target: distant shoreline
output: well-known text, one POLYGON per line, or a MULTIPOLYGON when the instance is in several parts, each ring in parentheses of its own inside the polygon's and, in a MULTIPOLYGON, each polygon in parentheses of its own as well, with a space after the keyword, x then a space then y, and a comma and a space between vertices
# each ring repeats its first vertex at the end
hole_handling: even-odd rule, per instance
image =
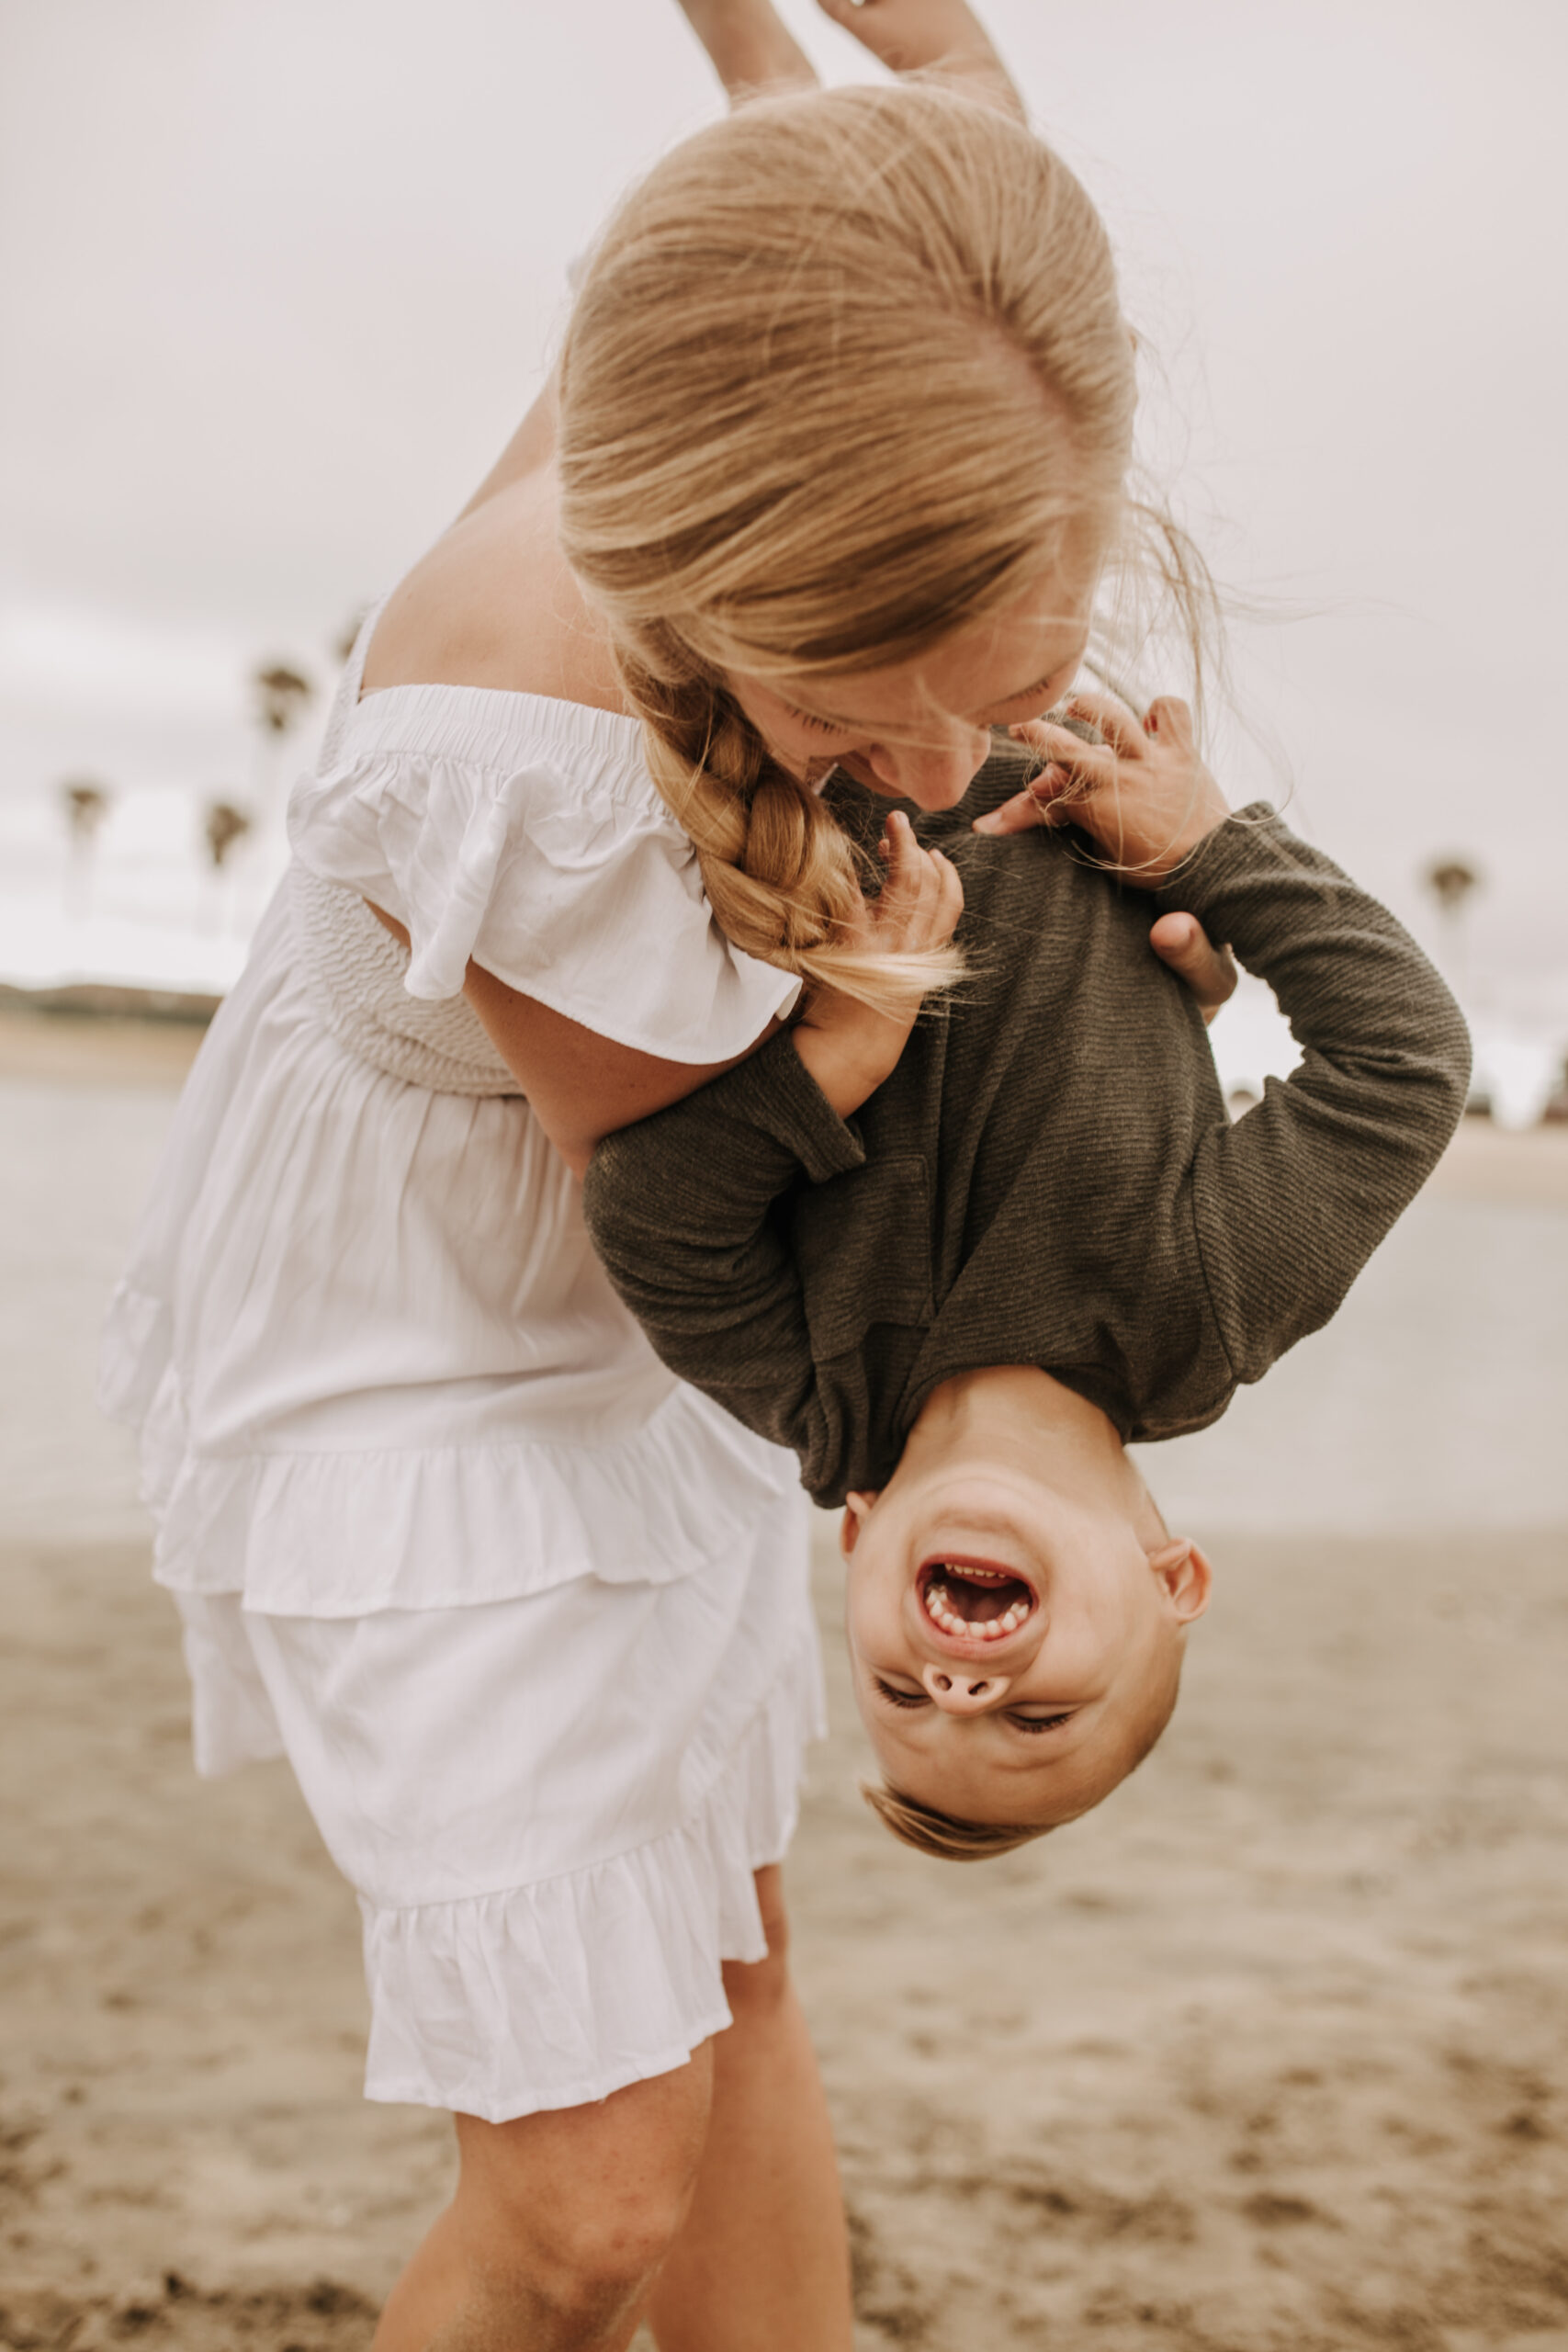
MULTIPOLYGON (((222 1000, 216 995, 84 983, 34 991, 0 984, 0 1079, 71 1085, 178 1089, 222 1000)), ((1568 1122, 1555 1120, 1525 1131, 1501 1130, 1484 1116, 1467 1116, 1430 1183, 1441 1196, 1568 1210, 1568 1122)))
POLYGON ((222 1001, 220 995, 92 982, 83 982, 36 989, 0 983, 0 1014, 179 1023, 206 1028, 222 1001))
POLYGON ((65 1084, 177 1088, 196 1057, 220 997, 85 983, 34 991, 0 984, 0 1080, 26 1080, 65 1084))

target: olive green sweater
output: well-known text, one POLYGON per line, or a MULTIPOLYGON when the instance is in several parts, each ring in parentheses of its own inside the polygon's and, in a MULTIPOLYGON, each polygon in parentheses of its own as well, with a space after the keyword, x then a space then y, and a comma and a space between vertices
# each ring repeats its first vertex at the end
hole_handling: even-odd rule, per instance
MULTIPOLYGON (((1036 1364, 1102 1408, 1126 1440, 1156 1440, 1204 1427, 1296 1340, 1324 1324, 1446 1147, 1465 1101, 1470 1044, 1458 1007, 1424 956, 1391 915, 1259 804, 1220 825, 1158 893, 1121 887, 1091 865, 1075 835, 974 836, 968 821, 1016 788, 1016 772, 991 763, 957 811, 916 818, 919 839, 946 847, 962 865, 969 980, 917 1024, 896 1070, 852 1121, 839 1119, 804 1068, 786 1032, 693 1097, 602 1143, 584 1182, 587 1224, 612 1280, 665 1363, 762 1435, 796 1451, 806 1487, 823 1505, 886 1482, 926 1395, 952 1374, 1004 1363, 1036 1364), (1147 945, 1156 910, 1187 909, 1273 988, 1304 1056, 1300 1069, 1234 1125, 1228 1118, 1195 1001, 1147 945)), ((874 833, 886 807, 839 780, 829 789, 846 822, 874 833)))

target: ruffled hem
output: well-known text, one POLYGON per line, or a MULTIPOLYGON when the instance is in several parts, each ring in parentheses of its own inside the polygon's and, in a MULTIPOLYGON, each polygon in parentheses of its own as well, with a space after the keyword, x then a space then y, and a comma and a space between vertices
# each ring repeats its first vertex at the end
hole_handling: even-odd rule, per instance
POLYGON ((696 1391, 680 1384, 633 1433, 599 1446, 525 1438, 504 1444, 220 1454, 192 1449, 178 1370, 166 1354, 168 1318, 162 1303, 122 1283, 116 1293, 105 1335, 98 1395, 103 1410, 139 1428, 142 1497, 155 1518, 154 1578, 171 1590, 243 1595, 248 1606, 276 1616, 355 1617, 387 1609, 434 1609, 525 1597, 592 1575, 603 1582, 665 1584, 700 1570, 747 1540, 761 1510, 796 1484, 793 1459, 756 1440, 696 1391))
POLYGON ((752 1873, 784 1856, 796 1825, 804 1746, 826 1728, 815 1637, 801 1644, 692 1815, 676 1830, 642 1847, 533 1885, 466 1900, 390 1911, 362 1903, 366 1972, 373 2003, 365 2092, 371 2100, 436 2107, 499 2122, 540 2110, 585 2104, 685 2064, 702 2042, 731 2023, 719 1963, 761 1961, 767 1950, 752 1873))

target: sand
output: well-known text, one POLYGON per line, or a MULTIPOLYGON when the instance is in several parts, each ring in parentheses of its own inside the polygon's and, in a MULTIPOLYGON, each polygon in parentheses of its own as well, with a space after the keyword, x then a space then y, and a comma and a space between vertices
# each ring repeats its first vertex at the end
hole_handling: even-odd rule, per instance
MULTIPOLYGON (((1486 1544, 1230 1544, 1225 1594, 1195 1649, 1181 1715, 1154 1762, 1092 1819, 984 1871, 946 1871, 895 1848, 855 1798, 861 1758, 833 1644, 835 1742, 818 1759, 790 1876, 800 1972, 838 2122, 858 2252, 861 2344, 1175 2352, 1568 2346, 1568 2059, 1562 2034, 1568 1842, 1562 1690, 1568 1646, 1568 1540, 1561 1532, 1486 1544)), ((282 1767, 201 1787, 188 1774, 184 1690, 169 1610, 134 1549, 30 1547, 5 1558, 4 1782, 24 1807, 0 1897, 8 2050, 0 2100, 0 2345, 357 2347, 403 2250, 444 2196, 449 2150, 440 2120, 356 2100, 364 2014, 355 1913, 282 1767)), ((823 1546, 823 1615, 834 1618, 837 1575, 823 1546)))
MULTIPOLYGON (((856 2235, 860 2352, 892 2344, 976 2352, 1328 2352, 1328 2347, 1568 2352, 1568 2055, 1562 2024, 1568 1918, 1568 1513, 1538 1527, 1499 1523, 1483 1487, 1487 1518, 1437 1511, 1423 1533, 1369 1535, 1278 1524, 1215 1535, 1221 1578, 1176 1724, 1148 1765, 1096 1815, 999 1864, 951 1870, 897 1849, 854 1794, 865 1761, 843 1685, 831 1544, 818 1560, 836 1735, 818 1756, 789 1875, 798 1972, 823 2056, 856 2235)), ((368 2344, 376 2302, 450 2179, 447 2127, 437 2118, 358 2100, 365 2014, 355 1913, 282 1767, 197 1784, 187 1764, 186 1693, 170 1603, 150 1586, 118 1454, 78 1414, 96 1269, 112 1261, 166 1112, 168 1070, 89 1036, 71 1071, 44 1057, 5 1088, 6 1188, 47 1234, 49 1202, 69 1203, 57 1259, 10 1258, 8 1342, 45 1369, 7 1387, 0 1755, 11 1821, 0 1872, 0 2346, 342 2352, 368 2344), (61 1471, 62 1429, 81 1466, 82 1509, 61 1471)), ((1559 1136, 1512 1138, 1474 1127, 1390 1249, 1401 1282, 1438 1293, 1456 1241, 1526 1236, 1540 1279, 1497 1309, 1496 1328, 1384 1329, 1401 1291, 1369 1290, 1325 1341, 1309 1343, 1292 1443, 1320 1443, 1359 1334, 1381 1349, 1409 1494, 1439 1493, 1452 1437, 1418 1410, 1435 1355, 1543 1370, 1562 1386, 1568 1163, 1559 1136)))

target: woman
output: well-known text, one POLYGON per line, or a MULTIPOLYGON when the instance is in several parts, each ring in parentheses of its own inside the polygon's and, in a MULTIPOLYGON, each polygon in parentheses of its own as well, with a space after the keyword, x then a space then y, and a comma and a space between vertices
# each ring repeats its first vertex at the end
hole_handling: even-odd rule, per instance
MULTIPOLYGON (((813 789, 834 764, 926 808, 956 804, 1001 725, 1038 716, 1071 684, 1101 571, 1126 530, 1133 371, 1103 232, 1071 175, 1005 113, 936 88, 785 96, 685 142, 616 214, 585 275, 553 397, 539 405, 468 510, 366 626, 311 778, 290 808, 296 864, 194 1073, 107 1343, 110 1404, 138 1420, 159 1518, 158 1568, 184 1614, 200 1768, 287 1751, 333 1856, 360 1895, 373 2007, 367 2091, 449 2108, 457 2119, 459 2188, 386 2306, 379 2347, 623 2347, 646 2308, 665 2352, 851 2345, 845 2235, 821 2087, 787 1972, 778 1878, 818 1690, 794 1465, 666 1376, 610 1291, 585 1243, 573 1177, 601 1135, 696 1087, 761 1043, 808 984, 819 1020, 846 991, 908 1025, 922 989, 953 976, 953 881, 889 819, 901 884, 868 907, 852 850, 813 789)), ((903 63, 957 49, 991 97, 998 68, 967 11, 935 0, 829 9, 903 63)), ((699 8, 688 10, 731 75, 800 72, 767 8, 699 8)))

